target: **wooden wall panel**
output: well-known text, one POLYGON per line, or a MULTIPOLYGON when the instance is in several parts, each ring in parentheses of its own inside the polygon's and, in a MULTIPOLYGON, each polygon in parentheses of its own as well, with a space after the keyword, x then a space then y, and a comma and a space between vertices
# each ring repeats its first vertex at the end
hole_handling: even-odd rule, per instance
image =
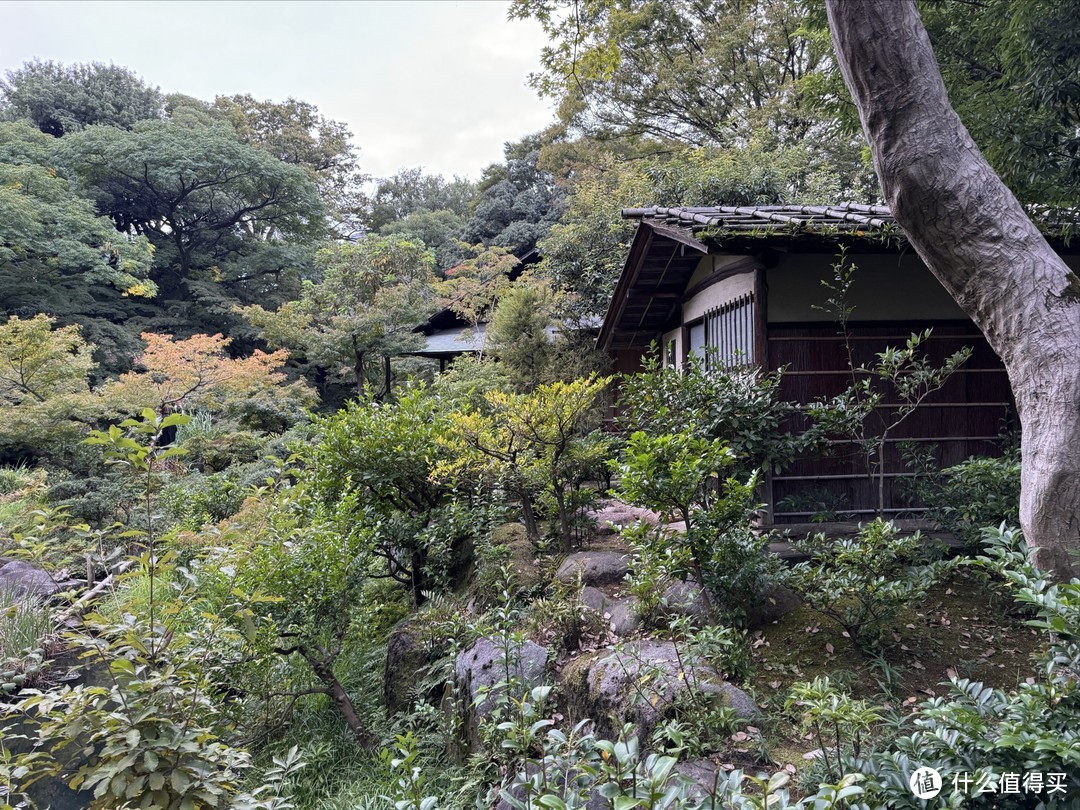
MULTIPOLYGON (((908 499, 901 482, 910 472, 899 449, 902 442, 916 443, 920 448, 932 448, 939 464, 949 467, 973 455, 994 455, 999 452, 997 438, 1016 423, 1011 393, 1002 364, 972 324, 944 322, 940 323, 850 324, 850 345, 855 364, 871 365, 887 347, 903 348, 910 334, 932 327, 932 336, 922 344, 921 353, 936 364, 966 345, 972 349, 972 357, 917 410, 890 431, 885 453, 886 509, 890 514, 917 513, 923 506, 908 499)), ((877 483, 869 477, 864 451, 849 439, 835 437, 823 455, 800 459, 781 475, 771 476, 774 522, 805 522, 809 515, 831 505, 837 510, 856 517, 872 515, 877 503, 877 483)), ((846 343, 834 324, 805 324, 797 325, 770 325, 767 330, 767 367, 771 370, 787 367, 781 383, 781 397, 804 404, 836 396, 852 383, 846 343)), ((868 433, 876 436, 899 407, 898 396, 888 387, 879 387, 885 398, 877 413, 867 420, 868 433)), ((794 429, 805 424, 805 419, 796 417, 789 425, 794 429)))

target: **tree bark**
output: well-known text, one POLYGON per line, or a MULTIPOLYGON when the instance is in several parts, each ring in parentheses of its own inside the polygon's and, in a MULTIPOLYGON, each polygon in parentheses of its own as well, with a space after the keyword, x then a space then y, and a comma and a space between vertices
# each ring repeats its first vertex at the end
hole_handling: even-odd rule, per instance
POLYGON ((1017 403, 1022 430, 1021 527, 1040 567, 1064 579, 1080 573, 1069 552, 1080 548, 1080 280, 1054 252, 975 145, 950 103, 927 35, 913 0, 826 0, 829 23, 840 68, 857 105, 885 199, 919 256, 978 327, 1004 362, 1017 403))

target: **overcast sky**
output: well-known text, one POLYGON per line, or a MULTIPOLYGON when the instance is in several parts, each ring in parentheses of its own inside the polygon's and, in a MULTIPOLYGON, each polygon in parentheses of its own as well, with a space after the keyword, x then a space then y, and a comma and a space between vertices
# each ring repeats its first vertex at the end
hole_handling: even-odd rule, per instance
POLYGON ((386 176, 403 167, 422 165, 430 172, 477 177, 483 167, 502 158, 502 144, 543 128, 552 119, 551 103, 540 101, 526 84, 527 74, 536 68, 544 38, 536 22, 507 21, 504 0, 457 0, 334 2, 160 0, 108 2, 0 1, 0 66, 5 72, 35 58, 65 62, 110 61, 132 69, 150 84, 211 101, 218 94, 249 93, 260 99, 282 100, 291 96, 316 104, 324 115, 347 123, 360 150, 362 169, 376 176, 386 176))

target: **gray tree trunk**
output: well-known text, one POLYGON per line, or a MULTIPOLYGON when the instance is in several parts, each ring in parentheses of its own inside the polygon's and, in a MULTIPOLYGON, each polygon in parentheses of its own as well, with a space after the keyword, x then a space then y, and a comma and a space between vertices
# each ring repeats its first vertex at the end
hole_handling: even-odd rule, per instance
POLYGON ((829 23, 840 68, 857 106, 886 200, 920 256, 949 293, 980 328, 1005 365, 1017 402, 1022 429, 1022 471, 1021 522, 1028 544, 1035 548, 1037 564, 1063 578, 1079 574, 1080 568, 1069 552, 1080 548, 1080 280, 1053 251, 994 172, 951 107, 933 52, 913 0, 826 0, 829 23))

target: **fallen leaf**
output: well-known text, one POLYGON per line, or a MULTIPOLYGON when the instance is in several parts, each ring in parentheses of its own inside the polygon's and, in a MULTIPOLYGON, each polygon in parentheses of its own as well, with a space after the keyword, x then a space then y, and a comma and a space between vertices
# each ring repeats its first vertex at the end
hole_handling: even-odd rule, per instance
POLYGON ((830 654, 834 653, 834 647, 831 643, 827 643, 825 646, 826 651, 830 654))

